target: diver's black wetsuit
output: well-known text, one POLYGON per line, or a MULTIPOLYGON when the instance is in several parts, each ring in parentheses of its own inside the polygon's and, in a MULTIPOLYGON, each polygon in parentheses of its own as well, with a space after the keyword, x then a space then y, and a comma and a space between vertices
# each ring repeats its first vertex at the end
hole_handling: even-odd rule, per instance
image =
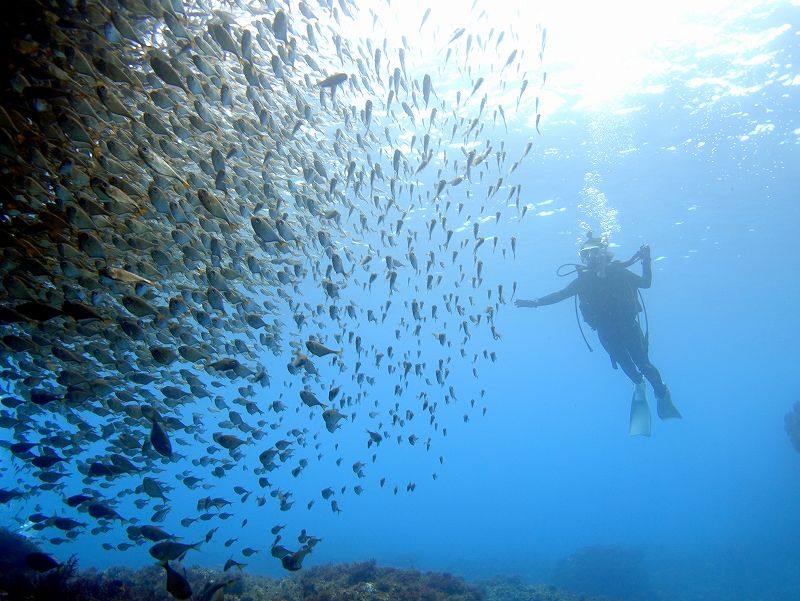
POLYGON ((652 280, 651 262, 646 259, 643 263, 643 275, 639 276, 625 268, 621 262, 613 261, 608 264, 602 277, 590 269, 578 268, 578 277, 562 290, 537 299, 537 306, 553 304, 577 295, 584 321, 597 332, 599 340, 608 353, 615 369, 619 365, 630 379, 636 384, 642 381, 643 374, 651 384, 657 396, 662 395, 666 388, 656 367, 650 362, 644 336, 636 318, 641 308, 637 296, 637 288, 650 288, 652 280))

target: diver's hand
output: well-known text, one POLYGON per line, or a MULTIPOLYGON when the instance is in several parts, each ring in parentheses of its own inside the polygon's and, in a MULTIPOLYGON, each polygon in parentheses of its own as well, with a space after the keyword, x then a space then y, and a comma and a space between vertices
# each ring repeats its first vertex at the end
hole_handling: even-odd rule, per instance
POLYGON ((645 244, 640 247, 638 252, 639 256, 643 261, 648 262, 651 260, 651 253, 650 249, 649 244, 645 244))
POLYGON ((516 299, 515 302, 515 306, 521 308, 535 308, 539 306, 538 300, 534 299, 535 300, 530 300, 516 299))

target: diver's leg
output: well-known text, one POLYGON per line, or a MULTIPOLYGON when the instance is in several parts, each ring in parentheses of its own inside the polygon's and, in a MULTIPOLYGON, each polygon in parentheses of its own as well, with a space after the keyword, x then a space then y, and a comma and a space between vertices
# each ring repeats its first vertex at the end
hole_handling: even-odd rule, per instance
POLYGON ((649 436, 651 429, 650 409, 646 397, 646 386, 643 375, 639 372, 630 355, 624 345, 624 338, 621 331, 616 328, 602 329, 598 327, 598 337, 613 361, 620 366, 628 377, 634 383, 633 396, 631 402, 629 425, 629 434, 649 436))
POLYGON ((672 402, 672 397, 660 374, 647 355, 647 347, 644 341, 644 336, 638 323, 633 322, 629 328, 627 349, 636 364, 653 387, 653 390, 656 394, 656 408, 661 419, 680 418, 682 414, 672 402))
POLYGON ((650 362, 643 334, 637 322, 632 321, 626 330, 626 347, 630 356, 653 387, 656 397, 658 414, 661 419, 676 418, 681 418, 681 414, 672 402, 670 391, 663 381, 657 368, 650 362))
POLYGON ((633 383, 637 384, 641 382, 643 376, 637 368, 629 353, 626 349, 623 338, 620 331, 615 328, 605 328, 599 327, 597 330, 598 338, 613 362, 620 366, 624 372, 633 383))
POLYGON ((620 328, 620 335, 627 353, 637 368, 651 384, 657 397, 663 396, 666 390, 666 386, 663 381, 658 370, 650 361, 645 343, 644 337, 640 327, 634 320, 623 328, 620 328))

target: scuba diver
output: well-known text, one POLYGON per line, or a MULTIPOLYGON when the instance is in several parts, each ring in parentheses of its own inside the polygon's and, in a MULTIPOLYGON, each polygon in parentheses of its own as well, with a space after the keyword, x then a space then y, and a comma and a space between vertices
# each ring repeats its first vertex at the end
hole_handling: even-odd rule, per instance
POLYGON ((643 309, 639 289, 651 287, 652 278, 650 248, 645 244, 626 262, 614 261, 606 240, 593 237, 589 231, 580 251, 581 265, 574 265, 575 272, 559 273, 564 264, 559 269, 558 275, 578 274, 576 278, 564 289, 534 300, 516 299, 516 307, 536 307, 553 304, 571 297, 576 297, 576 318, 578 305, 584 320, 597 334, 601 343, 609 355, 614 369, 619 366, 634 384, 629 430, 631 435, 650 435, 650 412, 647 404, 645 378, 650 382, 656 395, 658 416, 662 419, 682 417, 672 402, 670 392, 648 356, 648 337, 643 334, 639 321, 639 314, 643 309), (642 261, 642 276, 637 275, 626 268, 638 260, 642 261))

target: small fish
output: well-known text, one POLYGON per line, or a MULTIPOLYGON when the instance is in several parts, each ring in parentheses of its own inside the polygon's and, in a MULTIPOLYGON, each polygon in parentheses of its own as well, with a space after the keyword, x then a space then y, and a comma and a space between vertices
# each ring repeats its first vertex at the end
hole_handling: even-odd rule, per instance
POLYGON ((305 557, 311 550, 303 546, 302 548, 295 552, 290 552, 283 556, 281 559, 282 566, 289 571, 299 571, 302 567, 302 562, 305 557))
POLYGON ((172 446, 169 438, 166 432, 158 421, 154 417, 151 421, 150 443, 157 452, 166 458, 170 458, 172 454, 172 446))
POLYGON ((70 518, 62 517, 57 517, 53 519, 53 524, 59 529, 63 531, 68 532, 77 528, 82 527, 87 525, 77 521, 70 518))
POLYGON ((470 94, 471 98, 479 88, 480 88, 484 81, 484 77, 479 77, 476 81, 470 94))
POLYGON ((103 503, 95 502, 88 505, 87 510, 90 516, 96 519, 107 519, 109 520, 118 519, 123 522, 123 518, 114 510, 103 503))
POLYGON ((454 32, 447 44, 449 45, 450 44, 459 38, 465 33, 466 29, 464 28, 459 28, 454 31, 454 32))
POLYGON ((214 433, 213 438, 218 444, 226 449, 230 450, 234 450, 240 446, 247 443, 247 441, 241 439, 234 435, 218 433, 214 433))
POLYGON ((100 270, 100 274, 111 279, 122 282, 136 284, 147 284, 151 286, 156 286, 153 282, 147 279, 123 269, 114 267, 106 267, 100 270))
POLYGON ((181 600, 186 600, 191 598, 192 594, 192 590, 186 577, 175 570, 170 566, 168 561, 164 560, 161 564, 167 574, 166 590, 176 599, 181 600))
POLYGON ((25 317, 34 321, 45 322, 62 315, 62 311, 56 307, 37 301, 28 301, 15 306, 13 311, 25 317))
POLYGON ((235 370, 241 365, 239 361, 235 359, 231 358, 225 358, 209 363, 209 368, 219 371, 226 371, 235 370))
POLYGON ((431 11, 431 7, 428 7, 425 12, 420 23, 419 28, 420 30, 422 27, 425 23, 430 15, 431 11))
POLYGON ((79 494, 68 497, 65 501, 66 504, 71 507, 76 507, 87 501, 91 500, 93 497, 86 495, 82 494, 79 494))
POLYGON ((310 407, 320 406, 324 408, 326 406, 322 403, 321 403, 314 393, 308 390, 300 390, 299 394, 303 403, 310 407))
POLYGON ((431 78, 429 74, 425 74, 423 78, 423 97, 425 104, 426 109, 428 106, 431 90, 432 92, 432 83, 431 78))
POLYGON ((152 546, 149 550, 149 554, 155 559, 159 561, 172 561, 174 560, 181 561, 189 550, 197 550, 202 542, 190 544, 186 544, 173 541, 161 541, 152 546))
POLYGON ((316 356, 321 357, 325 356, 329 354, 336 354, 341 355, 343 351, 342 349, 338 350, 331 349, 327 347, 315 340, 309 339, 305 344, 308 351, 312 354, 316 356))
POLYGON ((180 75, 173 68, 168 61, 163 59, 155 53, 150 58, 150 64, 153 70, 156 74, 163 82, 187 91, 183 81, 181 79, 180 75))
POLYGON ((230 568, 235 567, 240 569, 245 568, 247 564, 242 563, 238 562, 231 558, 226 561, 224 566, 223 571, 227 572, 230 568))
POLYGON ((95 88, 99 98, 110 112, 133 120, 133 117, 129 110, 118 97, 111 92, 106 85, 102 83, 98 83, 95 88))
POLYGON ((46 454, 40 456, 34 457, 31 462, 33 465, 42 469, 47 469, 60 462, 65 461, 65 459, 59 456, 52 454, 46 454))
POLYGON ((276 13, 272 24, 272 28, 275 38, 285 43, 288 41, 288 19, 286 14, 283 9, 279 9, 276 13))
POLYGON ((514 49, 510 54, 501 70, 501 72, 512 63, 515 58, 517 54, 517 49, 514 49))
POLYGON ((61 564, 59 563, 49 555, 41 552, 30 552, 25 557, 25 561, 28 567, 36 572, 43 573, 59 567, 61 564))
MULTIPOLYGON (((199 601, 222 601, 223 597, 221 591, 226 587, 236 582, 238 577, 230 577, 216 582, 211 581, 206 584, 201 592, 197 595, 196 600, 199 601)), ((240 568, 240 569, 246 565, 233 562, 233 564, 240 568)), ((226 561, 226 566, 229 564, 226 561)))
POLYGON ((154 542, 158 542, 163 540, 174 539, 175 537, 169 534, 157 526, 149 525, 146 525, 139 527, 140 534, 147 539, 154 542))
POLYGON ((332 75, 331 75, 322 80, 318 82, 319 87, 324 88, 335 88, 344 83, 348 79, 348 75, 344 73, 337 73, 332 75))
POLYGON ((345 417, 345 416, 335 409, 326 409, 323 413, 323 419, 325 423, 327 430, 332 433, 339 428, 338 422, 345 417))
POLYGON ((154 316, 158 315, 158 311, 146 301, 138 297, 137 297, 127 295, 122 298, 122 305, 132 314, 138 317, 154 316))
POLYGON ((160 175, 178 180, 185 188, 189 189, 189 183, 178 175, 178 173, 163 159, 159 155, 155 153, 147 146, 139 146, 138 151, 140 158, 154 171, 160 175))

